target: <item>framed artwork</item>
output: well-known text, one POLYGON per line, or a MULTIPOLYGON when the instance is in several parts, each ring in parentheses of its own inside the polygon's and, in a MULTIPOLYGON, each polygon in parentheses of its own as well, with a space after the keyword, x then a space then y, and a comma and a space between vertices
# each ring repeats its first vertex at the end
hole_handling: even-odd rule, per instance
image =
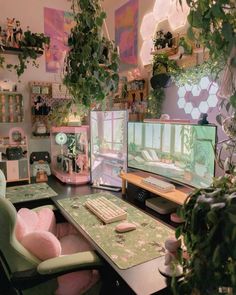
POLYGON ((71 12, 67 12, 60 10, 44 7, 44 31, 46 35, 50 37, 50 48, 45 51, 46 63, 46 72, 56 73, 60 73, 63 68, 64 64, 64 59, 68 50, 68 37, 70 34, 71 29, 75 23, 73 15, 71 12))
POLYGON ((129 0, 128 2, 119 8, 115 12, 115 42, 119 49, 121 63, 130 64, 132 65, 137 64, 138 44, 138 0, 129 0))

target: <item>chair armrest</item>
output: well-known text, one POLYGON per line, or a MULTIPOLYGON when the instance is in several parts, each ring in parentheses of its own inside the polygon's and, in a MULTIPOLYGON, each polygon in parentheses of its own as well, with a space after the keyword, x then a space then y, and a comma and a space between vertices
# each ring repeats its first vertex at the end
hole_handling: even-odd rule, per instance
POLYGON ((57 273, 58 274, 63 274, 77 270, 83 270, 100 268, 102 266, 102 262, 101 260, 94 251, 87 251, 85 252, 80 252, 73 254, 62 256, 57 257, 49 259, 40 263, 37 268, 38 273, 42 275, 49 275, 57 273))
POLYGON ((76 271, 92 269, 99 269, 103 266, 102 262, 98 256, 92 251, 87 251, 85 252, 81 252, 69 255, 61 256, 55 258, 49 259, 40 263, 37 268, 34 268, 23 271, 14 272, 11 276, 11 282, 13 286, 17 289, 23 290, 34 287, 34 286, 52 279, 64 274, 76 271))

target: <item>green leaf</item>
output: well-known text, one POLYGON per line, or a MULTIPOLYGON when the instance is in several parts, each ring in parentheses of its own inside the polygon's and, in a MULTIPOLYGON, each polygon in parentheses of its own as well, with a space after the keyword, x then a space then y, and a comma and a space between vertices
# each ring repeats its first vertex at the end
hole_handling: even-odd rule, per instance
POLYGON ((215 249, 215 251, 214 251, 212 259, 214 264, 217 266, 219 266, 221 262, 221 254, 220 256, 221 252, 220 254, 221 249, 219 244, 215 249))
POLYGON ((224 37, 227 41, 230 41, 233 37, 233 29, 231 24, 227 22, 226 24, 224 21, 222 28, 222 33, 224 37))

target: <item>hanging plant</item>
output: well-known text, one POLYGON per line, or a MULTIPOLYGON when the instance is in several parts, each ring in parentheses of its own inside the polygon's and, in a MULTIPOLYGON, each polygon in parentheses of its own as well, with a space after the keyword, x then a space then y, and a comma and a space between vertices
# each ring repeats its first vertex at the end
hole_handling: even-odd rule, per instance
POLYGON ((64 82, 73 98, 75 104, 84 106, 88 108, 100 102, 104 101, 111 91, 115 91, 117 87, 119 79, 118 72, 118 53, 114 44, 103 36, 102 28, 106 15, 102 10, 98 0, 72 0, 72 9, 74 13, 75 25, 71 32, 68 40, 68 44, 70 49, 65 62, 64 82))
POLYGON ((183 86, 187 84, 192 85, 196 85, 200 83, 201 78, 207 76, 211 76, 214 81, 222 68, 222 64, 221 66, 217 61, 217 63, 212 61, 213 60, 208 60, 194 67, 182 69, 178 69, 177 71, 173 70, 171 74, 172 80, 178 87, 183 86))
POLYGON ((153 89, 148 97, 147 106, 147 111, 146 118, 160 118, 160 117, 162 113, 162 107, 165 97, 164 89, 162 88, 156 88, 158 89, 153 89))
MULTIPOLYGON (((221 86, 218 94, 224 98, 228 98, 233 95, 235 95, 236 89, 236 4, 234 0, 197 0, 199 1, 192 0, 187 1, 190 8, 190 12, 188 17, 188 21, 190 25, 188 32, 188 35, 191 39, 199 41, 203 46, 209 50, 210 59, 222 66, 223 73, 220 77, 221 86)), ((182 0, 178 1, 182 4, 182 0)))

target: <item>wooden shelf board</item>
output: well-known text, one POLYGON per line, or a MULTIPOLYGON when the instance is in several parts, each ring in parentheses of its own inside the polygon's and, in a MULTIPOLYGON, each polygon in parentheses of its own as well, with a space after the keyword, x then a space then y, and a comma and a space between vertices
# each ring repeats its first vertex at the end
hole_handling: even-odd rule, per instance
POLYGON ((142 182, 143 177, 133 173, 123 173, 119 175, 121 177, 123 181, 126 181, 146 190, 151 192, 157 195, 167 199, 171 201, 180 205, 183 205, 188 195, 187 193, 180 190, 176 189, 174 191, 166 193, 160 191, 142 182))
MULTIPOLYGON (((10 47, 4 46, 0 46, 0 52, 3 54, 14 54, 16 55, 24 51, 20 48, 10 47)), ((40 51, 36 51, 37 55, 42 55, 43 53, 43 51, 39 50, 40 51)))

